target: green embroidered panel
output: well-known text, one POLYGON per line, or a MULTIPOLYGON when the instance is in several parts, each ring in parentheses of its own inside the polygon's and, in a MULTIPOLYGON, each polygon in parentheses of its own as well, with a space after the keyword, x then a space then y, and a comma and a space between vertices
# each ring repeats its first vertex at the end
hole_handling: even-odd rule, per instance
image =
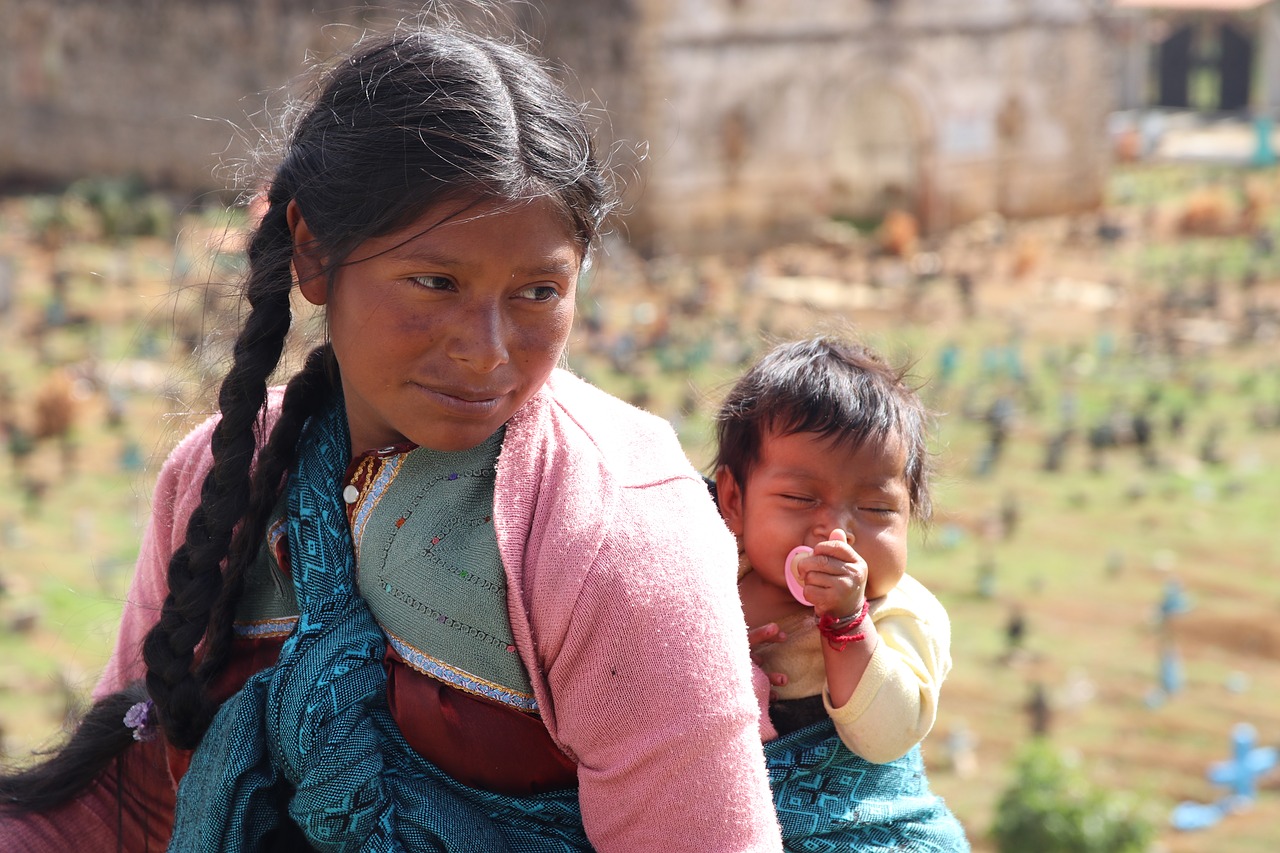
MULTIPOLYGON (((513 644, 507 608, 507 587, 492 521, 496 461, 505 433, 500 431, 483 444, 468 451, 442 452, 419 448, 400 453, 367 455, 357 463, 349 512, 357 559, 359 590, 398 653, 411 667, 467 692, 479 694, 524 711, 537 711, 530 680, 513 644)), ((285 534, 282 500, 258 556, 246 578, 244 594, 237 610, 235 632, 242 637, 287 636, 299 613, 291 580, 278 565, 275 552, 285 534)))
POLYGON ((359 569, 359 589, 400 655, 414 668, 454 686, 530 712, 536 709, 530 681, 513 644, 507 609, 507 587, 492 520, 496 460, 504 436, 501 431, 485 443, 469 451, 441 452, 422 448, 381 458, 355 501, 352 529, 359 569))

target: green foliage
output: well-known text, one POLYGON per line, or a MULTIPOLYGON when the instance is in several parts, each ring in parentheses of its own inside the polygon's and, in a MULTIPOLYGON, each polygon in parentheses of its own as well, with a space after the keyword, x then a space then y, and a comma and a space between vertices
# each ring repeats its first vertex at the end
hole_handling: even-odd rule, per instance
POLYGON ((1147 850, 1155 834, 1155 827, 1132 799, 1097 787, 1084 777, 1078 767, 1043 741, 1036 741, 1024 749, 1017 759, 1014 779, 998 801, 991 834, 1000 853, 1138 853, 1147 850))
POLYGON ((880 216, 866 216, 858 217, 846 215, 837 215, 833 217, 834 222, 853 227, 859 234, 872 234, 879 228, 884 218, 880 216))
POLYGON ((163 194, 151 191, 136 177, 96 177, 82 179, 71 184, 63 194, 33 196, 26 200, 25 215, 28 228, 35 241, 54 249, 66 238, 121 240, 133 237, 156 236, 170 238, 174 232, 177 216, 173 202, 163 194))
POLYGON ((25 205, 25 221, 33 239, 46 246, 56 245, 69 226, 68 216, 60 197, 52 195, 41 195, 28 198, 25 205))
POLYGON ((175 217, 172 204, 160 194, 149 192, 140 179, 128 177, 85 178, 70 185, 66 194, 68 201, 85 205, 96 214, 103 236, 110 239, 140 236, 166 236, 172 231, 175 217))

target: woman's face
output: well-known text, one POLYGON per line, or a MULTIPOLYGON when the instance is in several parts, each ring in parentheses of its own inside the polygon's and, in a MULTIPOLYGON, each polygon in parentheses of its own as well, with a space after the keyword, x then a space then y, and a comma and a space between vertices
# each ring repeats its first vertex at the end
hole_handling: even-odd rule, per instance
POLYGON ((430 209, 412 224, 387 236, 372 238, 357 247, 329 280, 322 258, 307 249, 312 235, 295 203, 289 210, 295 245, 294 263, 303 295, 312 303, 326 306, 329 335, 340 368, 354 453, 407 441, 441 451, 470 449, 488 438, 540 389, 560 359, 572 325, 581 252, 551 201, 503 202, 448 201, 430 209))

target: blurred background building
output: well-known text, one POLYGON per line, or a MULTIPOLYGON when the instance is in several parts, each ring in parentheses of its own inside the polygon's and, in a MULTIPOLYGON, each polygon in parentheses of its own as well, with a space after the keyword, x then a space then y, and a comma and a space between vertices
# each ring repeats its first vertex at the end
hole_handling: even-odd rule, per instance
MULTIPOLYGON (((1014 217, 1088 210, 1100 204, 1109 156, 1107 117, 1114 108, 1270 106, 1279 26, 1275 4, 1244 0, 1193 3, 1182 0, 846 0, 540 0, 497 6, 551 57, 569 66, 584 98, 605 109, 601 137, 629 187, 627 230, 634 246, 647 253, 745 248, 799 235, 832 218, 873 223, 894 207, 910 212, 925 231, 938 231, 991 212, 1014 217)), ((0 0, 0 181, 11 188, 65 182, 87 175, 136 175, 149 184, 188 192, 219 191, 250 178, 236 172, 259 137, 264 97, 304 73, 309 58, 322 59, 422 5, 394 0, 0 0)))

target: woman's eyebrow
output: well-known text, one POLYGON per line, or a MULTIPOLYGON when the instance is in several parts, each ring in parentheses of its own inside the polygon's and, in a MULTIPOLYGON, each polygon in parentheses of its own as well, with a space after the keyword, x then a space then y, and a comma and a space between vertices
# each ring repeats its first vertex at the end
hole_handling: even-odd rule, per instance
MULTIPOLYGON (((386 257, 401 262, 419 263, 446 269, 454 269, 467 266, 469 262, 433 248, 417 248, 406 246, 388 250, 386 257)), ((578 265, 575 259, 561 258, 552 256, 514 269, 518 277, 560 276, 566 277, 573 275, 578 265)))

